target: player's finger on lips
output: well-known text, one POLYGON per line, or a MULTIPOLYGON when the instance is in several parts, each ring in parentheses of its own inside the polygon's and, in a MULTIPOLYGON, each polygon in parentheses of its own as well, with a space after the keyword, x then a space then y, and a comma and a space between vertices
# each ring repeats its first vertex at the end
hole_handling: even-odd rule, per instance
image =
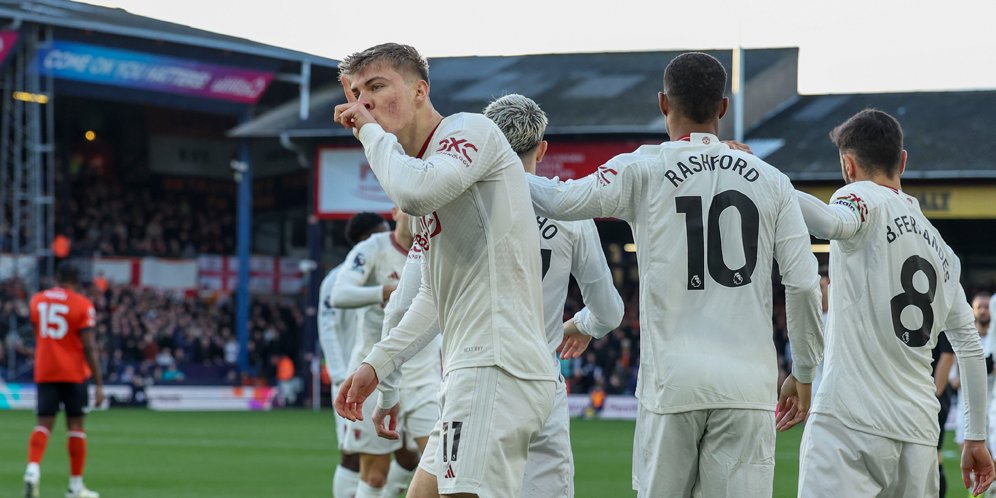
POLYGON ((341 84, 343 88, 346 99, 348 103, 356 102, 356 99, 352 92, 349 77, 344 75, 340 79, 341 84))

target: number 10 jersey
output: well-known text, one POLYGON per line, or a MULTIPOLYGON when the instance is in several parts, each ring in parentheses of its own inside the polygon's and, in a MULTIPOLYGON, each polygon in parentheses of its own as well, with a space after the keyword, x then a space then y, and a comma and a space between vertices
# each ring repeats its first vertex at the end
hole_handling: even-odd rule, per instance
MULTIPOLYGON (((922 213, 916 198, 888 187, 864 181, 844 186, 833 195, 830 204, 848 227, 838 240, 831 240, 830 263, 829 318, 826 337, 826 355, 823 380, 814 400, 813 412, 833 415, 850 428, 902 441, 930 445, 936 444, 939 431, 937 416, 939 408, 931 372, 932 350, 941 331, 945 331, 962 361, 961 344, 979 343, 972 312, 960 283, 960 261, 922 213)), ((968 439, 984 439, 983 432, 968 439)))
POLYGON ((633 231, 639 265, 641 350, 637 395, 646 410, 662 414, 717 408, 775 410, 778 368, 772 337, 772 262, 777 259, 786 289, 788 331, 793 345, 797 378, 810 383, 822 349, 817 263, 810 249, 810 238, 788 177, 755 156, 730 149, 713 135, 694 133, 687 140, 640 147, 636 152, 617 156, 589 176, 575 181, 561 182, 530 176, 531 195, 538 214, 562 220, 612 216, 629 222, 633 231))

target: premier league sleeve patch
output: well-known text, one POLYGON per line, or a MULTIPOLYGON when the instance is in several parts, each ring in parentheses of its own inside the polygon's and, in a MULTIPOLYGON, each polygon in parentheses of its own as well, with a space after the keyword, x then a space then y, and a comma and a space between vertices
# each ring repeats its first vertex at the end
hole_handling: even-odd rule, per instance
POLYGON ((837 197, 832 203, 832 205, 838 205, 846 207, 859 216, 862 223, 866 221, 868 213, 867 203, 855 193, 849 193, 849 194, 837 197))

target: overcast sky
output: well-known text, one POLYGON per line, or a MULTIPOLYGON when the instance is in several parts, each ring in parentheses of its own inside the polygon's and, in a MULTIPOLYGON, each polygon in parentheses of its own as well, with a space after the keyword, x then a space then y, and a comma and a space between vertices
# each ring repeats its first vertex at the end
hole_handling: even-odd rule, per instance
POLYGON ((800 47, 800 92, 806 94, 971 89, 996 89, 996 0, 948 0, 940 3, 911 0, 777 0, 647 1, 613 0, 595 3, 599 8, 579 8, 593 2, 536 0, 505 0, 490 2, 459 0, 381 0, 369 2, 321 0, 93 0, 89 3, 123 8, 134 13, 336 59, 384 41, 410 43, 427 56, 482 55, 731 48, 739 43, 747 48, 800 47))

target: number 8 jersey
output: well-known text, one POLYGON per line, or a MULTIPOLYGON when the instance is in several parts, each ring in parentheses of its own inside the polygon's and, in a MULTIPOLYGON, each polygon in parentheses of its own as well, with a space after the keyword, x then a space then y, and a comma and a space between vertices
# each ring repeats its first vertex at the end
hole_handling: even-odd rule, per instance
MULTIPOLYGON (((960 261, 922 213, 917 199, 897 190, 865 180, 847 185, 833 195, 829 206, 807 194, 799 194, 805 218, 813 235, 831 240, 830 263, 829 315, 823 380, 811 411, 834 416, 851 429, 903 441, 928 445, 936 445, 939 429, 936 418, 939 408, 931 371, 932 351, 939 333, 944 330, 961 363, 976 353, 981 359, 981 348, 974 324, 973 314, 960 283, 960 261)), ((968 429, 967 439, 985 439, 984 425, 968 429)), ((983 415, 974 424, 985 423, 983 415)))
POLYGON ((53 382, 83 383, 90 374, 84 354, 81 332, 96 325, 95 310, 91 301, 85 297, 68 289, 56 287, 35 294, 30 301, 30 319, 34 325, 36 342, 34 379, 36 383, 53 382))

